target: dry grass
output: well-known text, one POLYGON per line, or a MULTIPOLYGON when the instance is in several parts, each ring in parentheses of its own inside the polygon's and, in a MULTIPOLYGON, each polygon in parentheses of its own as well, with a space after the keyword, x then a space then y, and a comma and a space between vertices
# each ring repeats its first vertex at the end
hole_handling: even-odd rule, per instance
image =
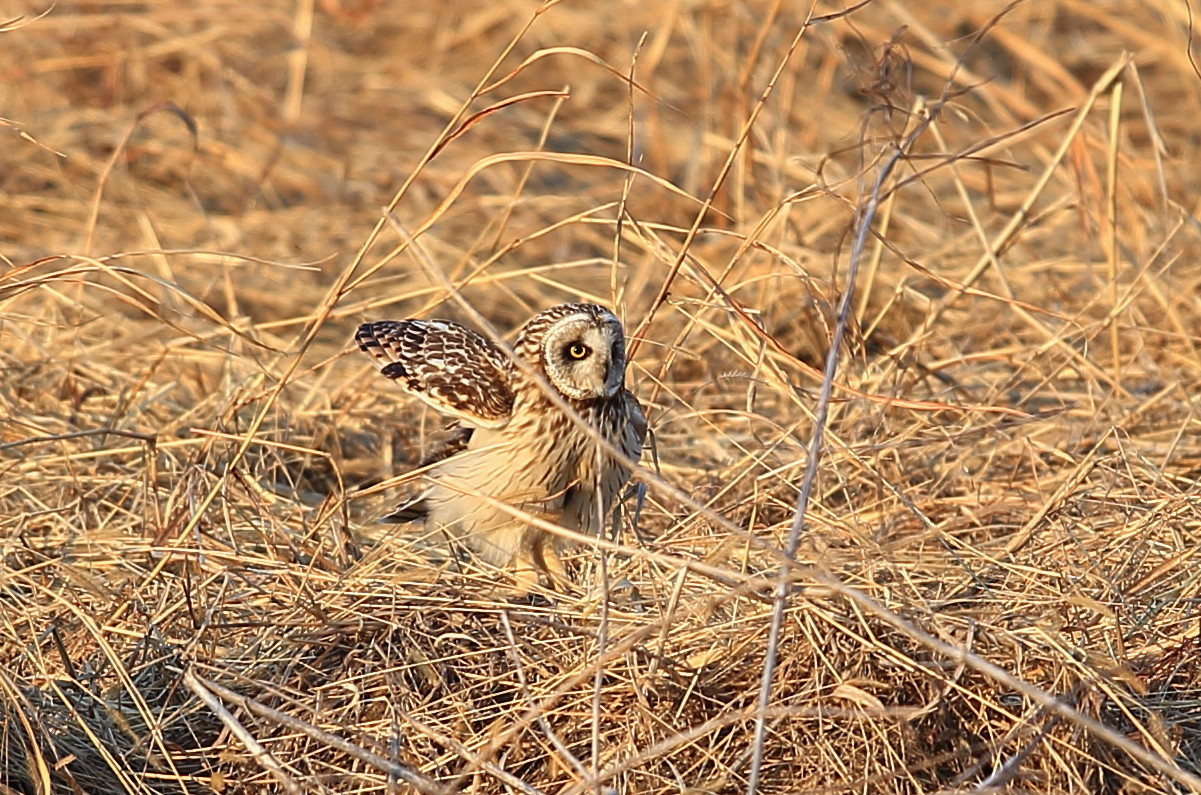
POLYGON ((801 30, 808 8, 788 1, 559 3, 333 0, 244 4, 64 4, 0 9, 0 19, 28 15, 0 35, 0 362, 0 467, 0 792, 404 791, 742 793, 761 753, 758 792, 1195 792, 1201 779, 1201 498, 1196 386, 1201 381, 1197 195, 1201 195, 1200 79, 1189 57, 1188 7, 1163 0, 1026 2, 1004 11, 1001 3, 880 0, 801 30), (436 266, 502 332, 549 304, 578 297, 614 305, 639 337, 628 381, 649 409, 658 457, 646 456, 642 511, 626 510, 617 543, 579 547, 575 592, 529 605, 505 599, 502 574, 442 557, 412 535, 383 535, 371 521, 406 488, 366 488, 408 470, 437 424, 348 351, 352 328, 366 318, 464 314, 423 262, 436 266), (820 458, 780 627, 770 701, 758 712, 776 584, 807 462, 824 361, 852 260, 859 269, 820 458), (854 220, 884 162, 935 111, 886 183, 863 256, 851 252, 854 220))

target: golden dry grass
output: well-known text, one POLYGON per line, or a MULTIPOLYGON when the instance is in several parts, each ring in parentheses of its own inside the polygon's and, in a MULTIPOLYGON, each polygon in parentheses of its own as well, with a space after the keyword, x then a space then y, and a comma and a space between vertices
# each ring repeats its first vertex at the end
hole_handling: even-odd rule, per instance
POLYGON ((1201 192, 1200 77, 1190 57, 1189 6, 1167 0, 1027 2, 873 0, 856 10, 785 2, 330 0, 249 4, 204 0, 185 6, 162 2, 4 7, 0 45, 0 358, 0 466, 0 792, 400 792, 743 793, 757 767, 759 792, 1195 792, 1201 780, 1201 498, 1196 386, 1201 378, 1197 198, 1201 192), (498 573, 444 559, 408 531, 384 534, 372 522, 406 487, 370 488, 412 467, 437 420, 387 385, 349 345, 356 323, 385 316, 466 316, 442 285, 444 276, 503 333, 548 304, 582 298, 614 306, 639 338, 627 381, 649 408, 656 454, 644 456, 645 501, 612 542, 578 548, 575 592, 530 604, 506 599, 498 573), (852 261, 859 268, 811 497, 774 649, 769 703, 759 708, 777 581, 814 433, 823 364, 852 261), (854 214, 899 146, 865 248, 853 250, 854 214))

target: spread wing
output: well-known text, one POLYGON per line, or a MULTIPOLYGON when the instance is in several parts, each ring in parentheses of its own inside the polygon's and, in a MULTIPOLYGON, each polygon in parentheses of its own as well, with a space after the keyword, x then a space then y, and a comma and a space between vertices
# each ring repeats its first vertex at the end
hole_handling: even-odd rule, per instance
POLYGON ((458 324, 448 321, 398 320, 362 324, 356 334, 356 340, 363 351, 373 357, 381 372, 398 383, 401 387, 441 412, 456 418, 465 426, 493 428, 503 426, 510 418, 514 397, 508 381, 506 358, 503 352, 484 337, 458 324))

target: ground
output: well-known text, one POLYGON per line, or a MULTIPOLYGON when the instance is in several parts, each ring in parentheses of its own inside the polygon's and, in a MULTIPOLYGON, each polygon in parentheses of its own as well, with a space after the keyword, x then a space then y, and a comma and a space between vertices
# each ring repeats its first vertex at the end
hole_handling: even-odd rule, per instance
POLYGON ((11 4, 0 10, 0 468, 0 792, 406 791, 692 793, 1201 792, 1201 691, 1197 387, 1201 374, 1197 199, 1201 170, 1194 7, 1182 2, 793 2, 352 0, 11 4), (378 375, 351 342, 355 326, 373 318, 482 316, 505 336, 538 310, 571 299, 612 306, 632 337, 627 383, 646 407, 653 437, 612 536, 572 549, 572 587, 514 600, 506 573, 446 551, 415 528, 374 522, 417 485, 404 476, 440 436, 441 420, 378 375))

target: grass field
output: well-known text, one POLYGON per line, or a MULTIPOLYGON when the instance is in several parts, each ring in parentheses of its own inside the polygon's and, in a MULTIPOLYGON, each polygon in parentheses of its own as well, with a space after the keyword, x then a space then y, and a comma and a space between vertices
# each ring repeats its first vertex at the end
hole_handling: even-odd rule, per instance
POLYGON ((1201 442, 1199 438, 1201 74, 1193 58, 1196 6, 1159 0, 793 2, 448 0, 146 1, 0 5, 0 715, 0 793, 342 792, 655 793, 1201 792, 1201 442), (627 383, 647 408, 654 437, 616 535, 573 549, 571 590, 515 602, 505 572, 448 557, 409 528, 373 521, 417 486, 407 477, 442 421, 380 377, 350 339, 364 319, 471 316, 469 305, 507 336, 536 311, 569 299, 613 306, 634 339, 627 383))

